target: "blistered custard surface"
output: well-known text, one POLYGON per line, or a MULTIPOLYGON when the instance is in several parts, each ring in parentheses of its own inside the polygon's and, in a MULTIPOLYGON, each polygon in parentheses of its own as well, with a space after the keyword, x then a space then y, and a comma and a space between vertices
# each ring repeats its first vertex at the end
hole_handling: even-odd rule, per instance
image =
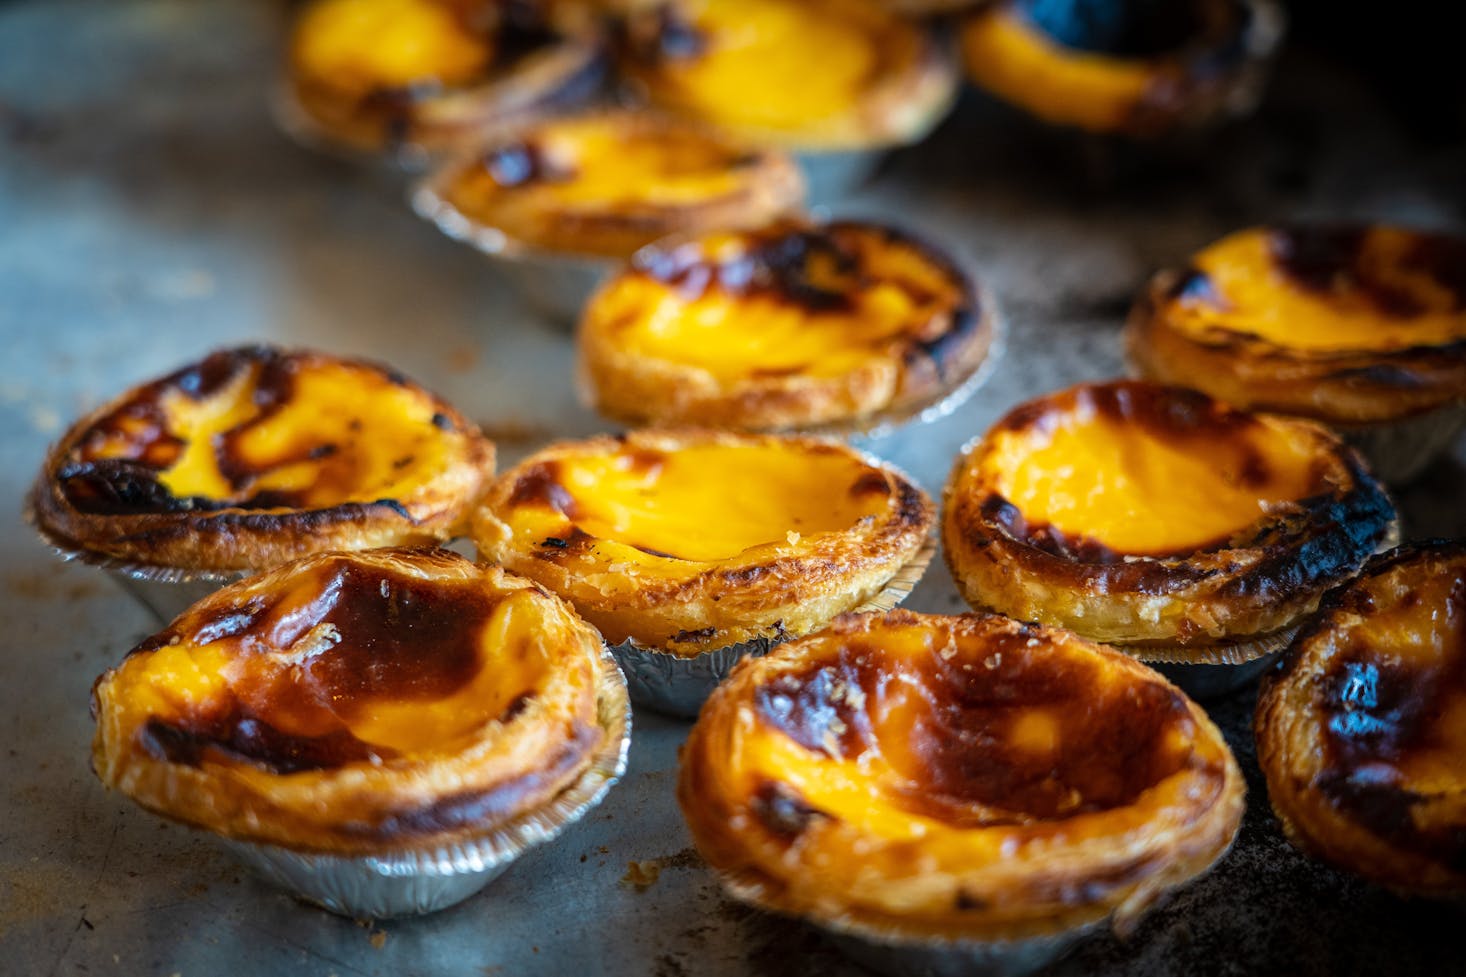
POLYGON ((934 345, 954 331, 973 328, 976 311, 966 282, 954 269, 911 241, 879 227, 842 223, 819 228, 780 224, 759 232, 717 235, 640 256, 635 265, 598 295, 588 315, 591 327, 613 338, 627 353, 703 371, 722 383, 795 375, 831 377, 844 375, 924 342, 934 345))
POLYGON ((922 616, 899 611, 885 617, 855 615, 741 668, 706 706, 684 752, 679 797, 701 851, 741 891, 778 909, 868 929, 987 933, 1002 924, 1039 926, 1075 910, 1094 919, 1119 904, 1150 874, 1169 874, 1166 859, 1210 861, 1229 841, 1240 812, 1240 781, 1230 754, 1204 716, 1176 689, 1118 655, 1069 635, 1000 618, 922 616))
POLYGON ((1354 352, 1389 353, 1420 347, 1442 347, 1466 342, 1466 241, 1392 227, 1326 227, 1256 228, 1235 233, 1199 252, 1163 312, 1169 326, 1200 341, 1224 341, 1240 334, 1290 350, 1319 355, 1354 352))
POLYGON ((562 783, 600 740, 593 707, 600 668, 598 639, 566 607, 526 582, 441 551, 378 550, 363 556, 329 553, 226 588, 192 608, 98 681, 98 775, 150 807, 201 826, 309 847, 339 847, 472 827, 473 818, 500 819, 562 783), (187 784, 200 783, 198 796, 181 796, 187 784))
POLYGON ((1012 505, 1027 534, 1053 531, 1070 540, 1087 540, 1114 552, 1137 555, 1166 555, 1217 546, 1266 517, 1276 506, 1300 501, 1324 489, 1316 462, 1317 438, 1255 415, 1245 415, 1185 397, 1175 400, 1134 385, 1075 388, 1011 415, 991 432, 969 462, 968 476, 992 488, 992 506, 1012 505))
POLYGON ((683 657, 752 640, 802 634, 871 599, 923 551, 935 516, 931 501, 899 473, 836 443, 806 438, 742 435, 685 429, 639 431, 626 436, 551 445, 497 479, 474 519, 473 536, 483 558, 527 575, 568 600, 615 645, 627 640, 683 657))
POLYGON ((215 354, 200 364, 140 389, 91 423, 73 443, 59 475, 70 502, 85 511, 125 513, 186 511, 231 508, 320 508, 356 502, 407 498, 447 465, 463 439, 457 423, 430 394, 385 371, 359 363, 260 348, 215 354))
POLYGON ((757 547, 787 543, 802 536, 847 531, 866 519, 889 512, 893 505, 884 480, 872 480, 870 467, 857 456, 840 452, 811 453, 772 441, 692 444, 668 452, 647 448, 573 455, 543 462, 520 474, 510 499, 517 533, 535 536, 540 528, 557 529, 567 523, 589 537, 660 559, 698 563, 729 560, 757 547))

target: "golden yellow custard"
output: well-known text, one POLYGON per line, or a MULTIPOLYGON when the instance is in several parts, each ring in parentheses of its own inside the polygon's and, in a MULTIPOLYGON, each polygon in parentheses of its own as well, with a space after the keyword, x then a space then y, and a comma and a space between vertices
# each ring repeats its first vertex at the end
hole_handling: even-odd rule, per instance
POLYGON ((934 518, 930 501, 903 477, 841 445, 807 439, 744 436, 691 431, 640 431, 627 436, 557 444, 525 460, 494 483, 475 521, 474 538, 483 557, 529 577, 571 601, 614 644, 631 639, 646 647, 687 655, 761 637, 804 633, 872 597, 921 550, 934 518))
POLYGON ((326 554, 299 561, 217 591, 140 645, 95 684, 94 768, 101 780, 156 813, 229 837, 311 851, 367 853, 441 844, 481 834, 550 800, 583 772, 609 732, 598 725, 597 706, 607 668, 598 635, 563 604, 525 580, 442 551, 388 549, 359 554, 326 554))
POLYGON ((799 208, 804 187, 797 166, 784 154, 744 148, 706 130, 647 112, 610 111, 554 119, 520 132, 446 168, 428 182, 427 191, 468 222, 505 238, 501 250, 520 248, 624 258, 642 246, 671 233, 757 225, 799 208))
POLYGON ((1167 890, 1202 874, 1230 845, 1243 812, 1243 780, 1227 746, 1203 711, 1157 674, 1125 656, 1071 634, 994 616, 943 617, 900 612, 842 616, 829 628, 743 663, 706 704, 683 749, 678 798, 698 848, 734 895, 759 906, 883 942, 1015 940, 1060 934, 1109 917, 1123 929, 1167 890))
POLYGON ((456 531, 493 469, 493 446, 453 408, 390 369, 320 353, 259 346, 222 351, 160 379, 134 389, 75 424, 50 453, 30 497, 38 529, 59 547, 100 559, 193 571, 227 571, 266 567, 297 556, 329 549, 424 543, 444 539, 456 531))
POLYGON ((626 69, 655 104, 723 128, 755 142, 804 149, 837 149, 895 144, 920 138, 950 105, 957 75, 939 45, 921 28, 870 0, 672 0, 640 5, 627 17, 626 69))
POLYGON ((1130 645, 1224 645, 1287 628, 1313 609, 1324 590, 1353 574, 1393 530, 1394 506, 1355 454, 1324 429, 1309 422, 1243 412, 1192 391, 1139 382, 1081 385, 1016 407, 958 460, 947 488, 943 530, 949 564, 968 603, 1023 619, 1065 626, 1094 639, 1130 645))
POLYGON ((1251 0, 1186 0, 1158 3, 1141 0, 1113 0, 1101 14, 1075 4, 1039 3, 1034 0, 1001 0, 972 14, 962 26, 961 44, 969 76, 981 87, 1047 122, 1095 132, 1150 136, 1181 126, 1201 124, 1250 104, 1259 66, 1275 48, 1279 28, 1278 13, 1271 3, 1251 0))
POLYGON ((1355 583, 1330 595, 1317 619, 1295 641, 1281 669, 1269 677, 1258 703, 1256 727, 1260 763, 1267 778, 1271 801, 1289 836, 1301 848, 1374 881, 1406 893, 1442 896, 1466 893, 1466 665, 1466 543, 1439 541, 1404 547, 1371 563, 1355 583))
POLYGON ((509 4, 485 0, 312 0, 303 5, 290 31, 287 66, 292 111, 291 128, 313 139, 353 150, 398 152, 407 147, 426 152, 443 151, 487 129, 519 122, 562 101, 580 99, 592 89, 601 72, 600 38, 585 16, 568 17, 551 5, 509 4))
POLYGON ((713 233, 697 239, 662 242, 643 251, 593 297, 584 314, 579 340, 582 368, 596 406, 604 414, 631 424, 693 423, 732 429, 765 430, 841 423, 857 427, 887 417, 909 415, 949 393, 975 372, 991 347, 995 326, 993 309, 968 276, 940 251, 901 230, 876 224, 843 221, 822 225, 782 222, 754 231, 713 233))

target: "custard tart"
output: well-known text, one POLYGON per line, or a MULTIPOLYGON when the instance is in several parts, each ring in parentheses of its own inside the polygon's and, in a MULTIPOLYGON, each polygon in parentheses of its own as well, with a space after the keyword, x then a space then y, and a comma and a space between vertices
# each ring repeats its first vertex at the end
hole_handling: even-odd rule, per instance
POLYGON ((923 26, 906 19, 873 0, 666 0, 638 4, 625 17, 622 69, 651 104, 722 129, 748 144, 776 146, 822 158, 916 142, 932 129, 952 105, 960 71, 944 44, 923 26))
POLYGON ((297 561, 217 591, 138 646, 94 686, 94 769, 102 782, 159 815, 211 832, 275 880, 296 878, 305 897, 355 916, 427 911, 467 895, 528 846, 553 835, 602 795, 622 770, 628 725, 625 688, 597 633, 561 602, 518 576, 476 565, 448 551, 387 549, 358 554, 328 553, 297 561))
POLYGON ((1407 481, 1454 441, 1466 420, 1466 238, 1384 225, 1317 224, 1258 227, 1236 232, 1198 252, 1184 270, 1159 272, 1138 301, 1125 328, 1128 360, 1147 378, 1189 385, 1241 407, 1314 418, 1336 429, 1363 451, 1386 482, 1407 481))
POLYGON ((1227 850, 1240 824, 1244 781, 1227 745, 1202 709, 1157 674, 1127 656, 1060 630, 994 616, 939 616, 897 612, 845 615, 824 630, 741 664, 707 703, 682 750, 678 800, 697 847, 733 896, 765 909, 799 918, 868 943, 860 958, 888 972, 935 973, 1016 973, 1039 966, 1106 921, 1124 932, 1160 897, 1204 873, 1227 850))
POLYGON ((638 252, 629 265, 595 294, 584 313, 578 342, 582 372, 590 399, 603 415, 631 425, 697 425, 740 430, 864 429, 952 409, 955 393, 970 394, 992 349, 997 326, 993 303, 951 259, 906 231, 867 222, 839 221, 825 224, 785 221, 759 229, 662 241, 638 252))
POLYGON ((152 580, 221 579, 325 550, 423 544, 444 540, 457 532, 493 471, 494 446, 450 405, 390 369, 325 353, 258 346, 225 350, 125 393, 77 422, 50 451, 29 497, 35 527, 64 555, 152 580))
POLYGON ((1000 0, 973 13, 961 28, 960 41, 968 75, 980 88, 1050 124, 1098 133, 1150 138, 1175 130, 1203 126, 1250 109, 1257 99, 1263 74, 1283 33, 1281 9, 1269 0, 1000 0))
POLYGON ((1396 530, 1393 504, 1355 452, 1315 422, 1241 411, 1189 389, 1122 381, 1078 386, 1030 401, 1012 410, 959 458, 946 489, 943 534, 945 554, 963 597, 973 606, 1069 629, 1152 660, 1237 665, 1278 649, 1329 588, 1350 578, 1396 530))
POLYGON ((1403 894, 1458 898, 1466 894, 1466 542, 1410 544, 1371 562, 1357 581, 1330 594, 1319 614, 1292 644, 1281 668, 1267 679, 1258 702, 1255 725, 1260 764, 1267 780, 1270 799, 1288 837, 1303 850, 1403 894))
POLYGON ((633 697, 663 711, 688 713, 738 657, 822 626, 838 614, 878 600, 889 605, 907 593, 931 556, 930 535, 935 516, 932 502, 903 475, 836 442, 706 431, 649 431, 552 445, 500 476, 474 520, 473 536, 482 558, 523 574, 565 598, 606 636, 630 671, 633 697))
POLYGON ((417 195, 419 210, 433 212, 463 228, 463 234, 494 254, 525 250, 626 259, 643 246, 670 234, 762 224, 801 207, 803 181, 794 162, 780 152, 748 149, 700 127, 642 111, 614 110, 554 118, 496 141, 434 174, 417 195))
POLYGON ((420 165, 432 157, 462 146, 480 134, 522 123, 548 111, 585 101, 599 86, 606 67, 604 38, 594 19, 563 4, 522 3, 511 0, 307 0, 290 29, 284 89, 278 106, 281 123, 302 141, 352 153, 386 156, 406 165, 420 165))

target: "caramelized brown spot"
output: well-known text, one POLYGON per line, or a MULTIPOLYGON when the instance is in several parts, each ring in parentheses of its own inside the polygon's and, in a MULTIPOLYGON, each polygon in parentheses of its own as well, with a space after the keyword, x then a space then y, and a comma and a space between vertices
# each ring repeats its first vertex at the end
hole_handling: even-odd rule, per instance
POLYGON ((240 607, 224 607, 199 624, 190 640, 200 645, 232 640, 244 666, 230 690, 231 701, 191 713, 184 721, 167 725, 155 722, 146 733, 145 747, 175 762, 198 763, 212 749, 276 772, 315 769, 393 755, 391 750, 361 742, 350 733, 349 723, 376 701, 434 700, 453 695, 473 679, 479 669, 482 630, 498 600, 474 585, 451 586, 343 562, 320 584, 317 598, 304 605, 285 608, 261 596, 240 607), (289 661, 261 660, 279 654, 292 656, 289 661))
MULTIPOLYGON (((1364 225, 1318 225, 1275 228, 1268 237, 1269 253, 1279 268, 1302 288, 1325 294, 1347 290, 1367 297, 1384 315, 1401 318, 1414 317, 1426 311, 1418 297, 1380 274, 1373 263, 1365 260, 1365 244, 1370 230, 1364 225)), ((1466 241, 1445 235, 1420 234, 1400 263, 1404 269, 1421 272, 1454 293, 1453 310, 1466 309, 1466 241)))
POLYGON ((1096 664, 1029 648, 1027 643, 1037 632, 1026 628, 990 636, 979 654, 971 648, 938 649, 929 657, 893 662, 877 646, 852 639, 835 656, 796 674, 783 674, 758 691, 755 701, 761 719, 806 749, 844 760, 874 749, 910 787, 892 788, 892 801, 917 814, 961 825, 1012 823, 1109 809, 1131 803, 1141 792, 1192 762, 1189 749, 1178 752, 1161 746, 1164 733, 1177 727, 1189 733, 1193 725, 1184 698, 1163 683, 1129 681, 1115 687, 1099 682, 1096 664), (1055 748, 1036 752, 1016 738, 1017 725, 1036 711, 1053 727, 1055 748))
POLYGON ((877 494, 884 495, 889 494, 890 486, 887 477, 883 472, 872 470, 864 473, 853 483, 849 491, 850 495, 858 499, 864 496, 877 494))
MULTIPOLYGON (((1415 751, 1449 748, 1437 740, 1437 723, 1448 702, 1466 695, 1466 626, 1457 627, 1455 646, 1446 649, 1442 665, 1415 665, 1356 638, 1336 655, 1319 683, 1319 704, 1326 755, 1318 786, 1331 801, 1388 842, 1439 859, 1457 871, 1466 871, 1466 825, 1423 830, 1413 817, 1413 808, 1425 799, 1407 788, 1398 767, 1415 751)), ((1458 623, 1466 614, 1466 578, 1456 580, 1442 614, 1458 623)), ((1401 601, 1407 609, 1419 603, 1419 595, 1410 593, 1401 601)))
POLYGON ((560 480, 560 467, 557 461, 549 460, 533 464, 516 479, 507 503, 512 507, 527 505, 540 505, 558 512, 571 519, 577 517, 577 508, 573 497, 560 480))
POLYGON ((790 840, 802 834, 816 818, 830 818, 828 814, 813 807, 791 786, 777 781, 766 780, 755 789, 750 800, 750 811, 772 833, 786 840, 790 840))

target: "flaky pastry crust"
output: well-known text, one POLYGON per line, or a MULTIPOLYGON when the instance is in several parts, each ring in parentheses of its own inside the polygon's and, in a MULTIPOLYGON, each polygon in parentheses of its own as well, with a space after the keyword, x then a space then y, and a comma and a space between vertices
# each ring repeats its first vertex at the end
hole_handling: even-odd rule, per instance
POLYGON ((1200 127, 1250 109, 1256 100, 1264 70, 1281 37, 1281 11, 1271 0, 1182 0, 1161 4, 1115 4, 1120 17, 1063 16, 1069 5, 1049 5, 1058 21, 1050 25, 1032 15, 1039 5, 1016 0, 1000 0, 973 13, 963 24, 960 41, 968 76, 979 86, 1051 124, 1147 139, 1175 130, 1200 127))
POLYGON ((626 258, 643 246, 668 235, 759 225, 799 209, 803 198, 804 181, 793 159, 777 151, 741 147, 708 130, 645 111, 613 110, 549 119, 452 162, 430 177, 419 192, 419 207, 463 223, 478 240, 495 240, 496 250, 508 254, 530 251, 626 258))
POLYGON ((837 443, 805 438, 650 430, 552 445, 502 475, 491 488, 474 521, 473 536, 482 558, 528 576, 569 601, 614 644, 627 641, 685 657, 757 638, 801 635, 873 597, 922 549, 935 518, 932 502, 901 474, 837 443))
POLYGON ((494 445, 450 405, 388 368, 317 352, 258 346, 220 351, 158 380, 136 387, 77 422, 50 451, 28 499, 32 521, 45 538, 69 557, 136 570, 161 579, 231 575, 237 571, 265 568, 315 552, 432 543, 457 533, 493 471, 494 445))
POLYGON ((1329 594, 1318 616, 1296 637, 1280 668, 1265 678, 1254 722, 1260 764, 1267 779, 1270 800, 1290 840, 1306 852, 1402 893, 1435 896, 1466 895, 1466 740, 1460 720, 1466 700, 1466 542, 1410 544, 1372 561, 1358 580, 1329 594))
POLYGON ((305 139, 355 153, 392 155, 412 163, 461 148, 484 133, 519 125, 548 112, 582 102, 597 89, 606 67, 605 40, 596 19, 563 5, 513 3, 502 0, 315 0, 303 6, 291 28, 282 108, 287 126, 305 139))
POLYGON ((600 288, 585 309, 578 338, 581 371, 594 406, 604 415, 631 425, 698 425, 735 430, 783 430, 828 427, 858 428, 905 419, 942 400, 975 374, 991 350, 997 326, 992 301, 951 258, 906 231, 867 222, 841 221, 824 224, 785 221, 753 231, 668 240, 642 249, 625 269, 600 288))
POLYGON ((742 663, 706 704, 683 749, 677 797, 696 844, 733 894, 761 907, 883 942, 1020 940, 1065 932, 1110 917, 1122 930, 1166 891, 1201 874, 1225 852, 1237 830, 1243 809, 1244 783, 1229 749, 1204 712, 1159 675, 1124 655, 1065 632, 994 616, 938 616, 899 611, 841 616, 830 628, 742 663))
POLYGON ((936 125, 954 100, 959 72, 954 58, 933 33, 870 0, 669 0, 639 5, 626 16, 620 66, 654 105, 717 127, 748 143, 819 152, 878 148, 917 141, 936 125))
POLYGON ((1139 382, 1113 382, 1073 387, 1016 407, 958 459, 944 493, 943 539, 946 558, 963 597, 974 607, 1072 629, 1090 638, 1133 647, 1161 646, 1203 649, 1242 642, 1288 629, 1314 610, 1324 591, 1350 578, 1395 530, 1395 508, 1356 453, 1324 428, 1308 421, 1242 412, 1194 391, 1139 382), (1139 484, 1133 498, 1116 499, 1112 515, 1118 532, 1148 536, 1146 550, 1116 549, 1080 529, 1055 526, 1003 496, 1002 481, 1034 486, 1038 498, 1085 493, 1107 478, 1139 484), (1094 425, 1092 435, 1074 435, 1076 446, 1088 443, 1092 453, 1081 459, 1052 450, 1048 437, 1071 424, 1094 425), (1198 534, 1224 499, 1239 515, 1198 534))
POLYGON ((1233 234, 1198 253, 1186 269, 1159 272, 1140 296, 1124 331, 1128 360, 1147 378, 1194 387, 1240 407, 1310 417, 1341 428, 1405 418, 1448 405, 1466 405, 1466 240, 1443 234, 1368 225, 1304 225, 1250 228, 1233 234))
POLYGON ((443 551, 388 549, 363 554, 322 554, 231 585, 205 598, 101 677, 94 688, 94 768, 101 781, 156 813, 227 837, 306 851, 364 854, 431 847, 480 835, 547 802, 580 775, 608 732, 597 724, 597 694, 608 664, 598 635, 563 603, 521 578, 443 551))

